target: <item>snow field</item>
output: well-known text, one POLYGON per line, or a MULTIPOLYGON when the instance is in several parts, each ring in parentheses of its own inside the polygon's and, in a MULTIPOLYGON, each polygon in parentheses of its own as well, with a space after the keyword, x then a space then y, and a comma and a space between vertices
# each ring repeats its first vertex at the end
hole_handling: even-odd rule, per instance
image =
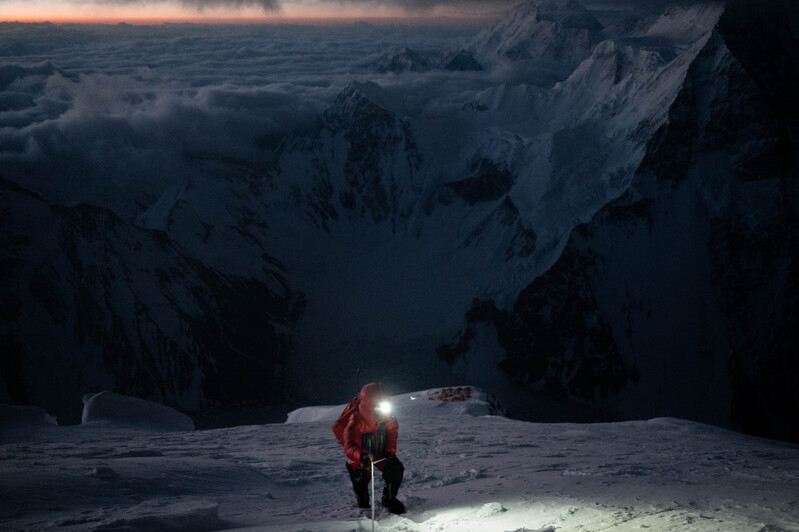
MULTIPOLYGON (((473 387, 464 401, 440 401, 438 389, 393 397, 400 426, 398 455, 407 468, 400 495, 409 513, 396 517, 378 508, 376 531, 628 531, 637 530, 698 531, 799 531, 799 448, 686 421, 670 419, 601 424, 539 424, 485 415, 489 408, 484 392, 473 387)), ((0 437, 0 530, 160 530, 345 531, 372 530, 368 511, 355 509, 342 451, 330 429, 338 406, 292 412, 292 423, 198 431, 163 432, 95 424, 70 427, 4 425, 0 437)))

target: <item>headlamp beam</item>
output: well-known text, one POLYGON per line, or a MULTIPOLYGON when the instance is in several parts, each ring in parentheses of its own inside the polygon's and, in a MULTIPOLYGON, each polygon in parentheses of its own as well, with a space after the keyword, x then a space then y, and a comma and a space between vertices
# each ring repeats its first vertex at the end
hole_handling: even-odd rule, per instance
POLYGON ((382 401, 376 406, 376 411, 382 415, 387 415, 391 413, 392 407, 391 402, 389 401, 382 401))

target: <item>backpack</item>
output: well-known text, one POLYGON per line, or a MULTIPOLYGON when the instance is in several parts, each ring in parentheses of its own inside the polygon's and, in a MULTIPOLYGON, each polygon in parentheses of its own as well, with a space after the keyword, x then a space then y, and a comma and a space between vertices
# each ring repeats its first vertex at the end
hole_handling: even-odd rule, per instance
POLYGON ((344 445, 343 440, 343 434, 350 417, 358 408, 359 402, 359 398, 356 396, 351 399, 340 416, 334 424, 332 430, 337 439, 337 440, 340 445, 344 445))

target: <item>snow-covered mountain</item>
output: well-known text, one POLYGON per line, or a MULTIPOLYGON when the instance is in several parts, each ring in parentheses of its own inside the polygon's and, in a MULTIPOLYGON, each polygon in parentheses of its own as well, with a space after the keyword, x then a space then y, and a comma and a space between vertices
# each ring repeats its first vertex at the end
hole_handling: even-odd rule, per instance
POLYGON ((598 42, 602 39, 602 26, 592 14, 576 0, 570 0, 563 4, 550 0, 542 2, 534 1, 522 2, 511 11, 508 16, 488 27, 475 37, 470 47, 481 54, 496 54, 514 60, 525 60, 546 61, 555 71, 567 73, 589 55, 598 42))
MULTIPOLYGON (((799 441, 794 416, 799 400, 790 382, 797 376, 796 212, 797 65, 792 14, 778 1, 751 12, 745 3, 681 5, 654 16, 595 14, 578 4, 527 1, 473 38, 455 68, 425 70, 408 48, 391 48, 385 71, 354 75, 362 56, 318 81, 297 70, 298 84, 324 96, 323 110, 276 140, 265 134, 235 156, 187 154, 190 170, 160 188, 145 179, 120 200, 87 191, 79 204, 45 192, 47 177, 15 174, 3 182, 4 284, 2 334, 15 355, 3 359, 1 396, 17 403, 37 403, 66 418, 77 417, 77 406, 65 399, 105 388, 160 400, 185 410, 281 403, 337 402, 353 388, 356 370, 409 390, 468 380, 496 393, 512 417, 551 417, 542 395, 627 418, 675 415, 799 441), (70 376, 58 391, 46 384, 60 372, 70 376)), ((235 97, 193 88, 187 92, 234 108, 245 100, 269 111, 277 96, 250 91, 235 97)), ((55 69, 35 74, 41 87, 73 83, 55 69)), ((202 125, 190 111, 171 101, 168 107, 202 125)), ((145 91, 138 106, 158 97, 145 91)))
POLYGON ((389 49, 369 65, 377 72, 380 73, 392 72, 397 74, 405 72, 427 72, 431 67, 429 59, 415 51, 405 46, 389 49))
MULTIPOLYGON (((796 113, 783 114, 788 95, 770 96, 774 74, 758 67, 751 53, 737 56, 732 52, 748 47, 740 40, 753 32, 770 33, 764 22, 729 7, 699 43, 665 119, 652 135, 645 131, 646 154, 622 194, 573 231, 563 253, 551 269, 528 285, 510 308, 500 309, 490 301, 481 301, 467 314, 469 326, 457 344, 466 352, 481 323, 491 323, 495 332, 481 333, 496 338, 507 356, 500 364, 520 383, 559 396, 611 403, 625 417, 645 416, 664 408, 673 414, 723 424, 729 421, 748 431, 796 439, 798 434, 791 420, 799 398, 790 382, 797 374, 795 325, 799 306, 795 280, 797 223, 794 184, 796 165, 787 154, 796 113)), ((789 59, 793 52, 778 38, 771 38, 768 53, 789 59)), ((675 25, 672 12, 651 27, 658 36, 673 34, 665 31, 665 19, 675 25)), ((593 70, 603 43, 576 72, 593 70)), ((618 84, 611 67, 595 81, 618 84)), ((683 19, 677 37, 685 40, 685 27, 700 33, 683 19)), ((706 18, 707 8, 680 11, 706 18)), ((652 121, 642 120, 639 127, 652 127, 652 121)), ((660 84, 669 66, 658 72, 660 84)))

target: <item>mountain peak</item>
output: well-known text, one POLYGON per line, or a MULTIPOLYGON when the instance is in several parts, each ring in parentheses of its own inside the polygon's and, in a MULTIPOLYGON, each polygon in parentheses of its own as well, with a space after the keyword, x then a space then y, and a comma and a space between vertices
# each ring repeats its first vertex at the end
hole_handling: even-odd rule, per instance
POLYGON ((454 71, 480 71, 484 70, 483 66, 479 63, 470 51, 462 49, 449 59, 446 63, 444 67, 445 70, 454 71))
POLYGON ((348 115, 352 116, 362 113, 366 110, 371 109, 371 111, 381 111, 390 114, 397 105, 381 86, 372 81, 361 82, 357 81, 352 81, 346 85, 336 98, 335 102, 330 111, 337 115, 348 115))
POLYGON ((384 73, 391 72, 395 73, 412 72, 426 72, 430 70, 431 66, 429 60, 417 52, 405 46, 398 46, 390 49, 383 53, 377 60, 372 63, 373 68, 380 73, 384 73))
POLYGON ((593 15, 584 6, 573 0, 565 4, 560 4, 550 0, 546 2, 530 1, 518 5, 508 13, 506 17, 481 32, 471 46, 475 49, 504 56, 513 59, 527 59, 556 61, 572 68, 591 53, 592 49, 600 40, 600 33, 603 27, 593 15))

